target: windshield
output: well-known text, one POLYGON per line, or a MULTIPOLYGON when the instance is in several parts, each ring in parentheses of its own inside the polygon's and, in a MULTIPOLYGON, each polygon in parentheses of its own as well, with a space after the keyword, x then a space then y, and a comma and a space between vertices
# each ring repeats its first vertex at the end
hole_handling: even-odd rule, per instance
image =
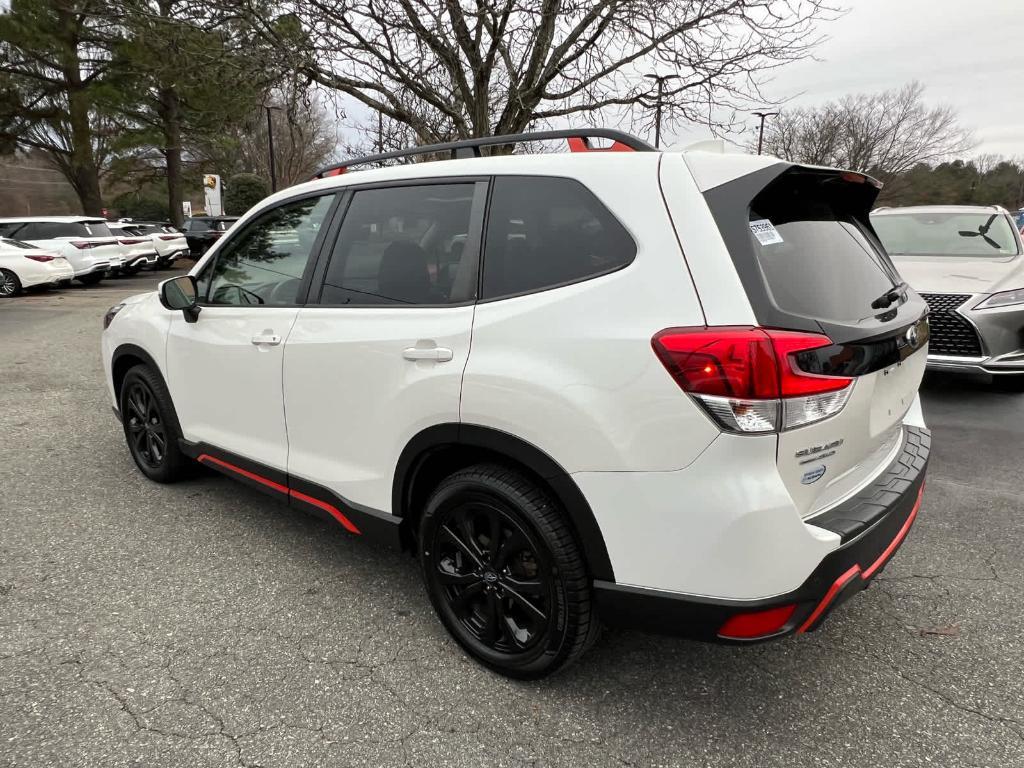
POLYGON ((879 237, 891 255, 963 256, 971 257, 1003 257, 1016 255, 1018 251, 1017 243, 1008 217, 1001 213, 906 212, 872 215, 872 223, 879 237))

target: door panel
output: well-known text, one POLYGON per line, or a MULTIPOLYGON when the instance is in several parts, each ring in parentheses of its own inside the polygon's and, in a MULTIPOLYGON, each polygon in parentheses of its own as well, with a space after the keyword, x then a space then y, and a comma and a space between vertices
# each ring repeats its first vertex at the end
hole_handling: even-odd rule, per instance
POLYGON ((288 450, 281 377, 284 342, 297 314, 297 308, 263 306, 255 308, 204 306, 197 322, 189 323, 178 313, 172 321, 167 343, 167 363, 168 383, 185 438, 194 442, 204 442, 286 472, 288 450), (271 343, 276 335, 281 341, 271 343), (253 343, 261 337, 267 341, 253 343))
POLYGON ((284 390, 290 447, 288 473, 328 488, 347 501, 390 513, 393 474, 401 451, 414 435, 433 424, 458 422, 462 374, 468 358, 474 306, 356 309, 313 307, 301 308, 284 350, 284 390))

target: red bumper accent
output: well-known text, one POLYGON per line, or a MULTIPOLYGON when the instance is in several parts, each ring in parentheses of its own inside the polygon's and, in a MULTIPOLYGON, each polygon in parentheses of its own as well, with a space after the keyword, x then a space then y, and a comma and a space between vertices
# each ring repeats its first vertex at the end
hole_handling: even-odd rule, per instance
POLYGON ((920 509, 924 488, 923 482, 917 496, 913 509, 896 535, 879 556, 866 569, 859 565, 854 565, 838 577, 814 610, 796 631, 798 634, 806 632, 815 625, 836 599, 850 584, 854 578, 858 577, 866 584, 893 555, 907 535, 920 509))

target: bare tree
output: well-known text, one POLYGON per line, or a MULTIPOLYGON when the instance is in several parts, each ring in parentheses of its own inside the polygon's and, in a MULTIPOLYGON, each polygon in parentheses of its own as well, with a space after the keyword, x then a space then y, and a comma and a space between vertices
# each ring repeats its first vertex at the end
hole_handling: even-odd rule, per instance
POLYGON ((643 74, 657 68, 678 75, 661 94, 667 124, 686 119, 723 128, 722 111, 712 113, 711 106, 737 108, 760 96, 759 89, 766 71, 807 56, 821 39, 815 24, 839 13, 829 0, 292 0, 290 17, 267 15, 254 0, 218 0, 261 28, 298 72, 327 87, 341 91, 393 121, 410 127, 421 143, 522 131, 535 122, 556 122, 609 109, 637 118, 649 103, 652 87, 643 74))
POLYGON ((970 132, 960 126, 955 110, 948 106, 928 106, 923 99, 924 86, 917 81, 899 88, 873 94, 850 95, 818 107, 785 110, 765 128, 765 151, 794 162, 836 166, 869 172, 887 182, 901 176, 918 164, 932 164, 967 151, 974 145, 970 132))

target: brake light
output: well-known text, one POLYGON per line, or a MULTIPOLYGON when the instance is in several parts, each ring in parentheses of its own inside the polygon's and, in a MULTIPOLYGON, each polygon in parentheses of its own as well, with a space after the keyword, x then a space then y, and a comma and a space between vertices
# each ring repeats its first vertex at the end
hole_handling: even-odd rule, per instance
POLYGON ((90 249, 96 246, 97 244, 92 242, 86 241, 71 241, 71 245, 78 249, 90 249))
POLYGON ((812 374, 799 368, 797 356, 800 352, 831 345, 831 340, 825 335, 747 327, 666 328, 651 339, 654 351, 681 388, 697 400, 718 423, 732 431, 748 433, 770 432, 806 425, 838 413, 846 403, 852 390, 853 378, 812 374))
POLYGON ((184 236, 180 235, 175 235, 165 234, 163 235, 158 235, 159 239, 166 241, 179 239, 184 236))
POLYGON ((119 244, 124 245, 133 245, 140 244, 145 242, 145 240, 139 239, 132 239, 118 239, 119 244))
POLYGON ((52 261, 57 257, 49 254, 25 254, 25 258, 38 262, 44 263, 52 261))

